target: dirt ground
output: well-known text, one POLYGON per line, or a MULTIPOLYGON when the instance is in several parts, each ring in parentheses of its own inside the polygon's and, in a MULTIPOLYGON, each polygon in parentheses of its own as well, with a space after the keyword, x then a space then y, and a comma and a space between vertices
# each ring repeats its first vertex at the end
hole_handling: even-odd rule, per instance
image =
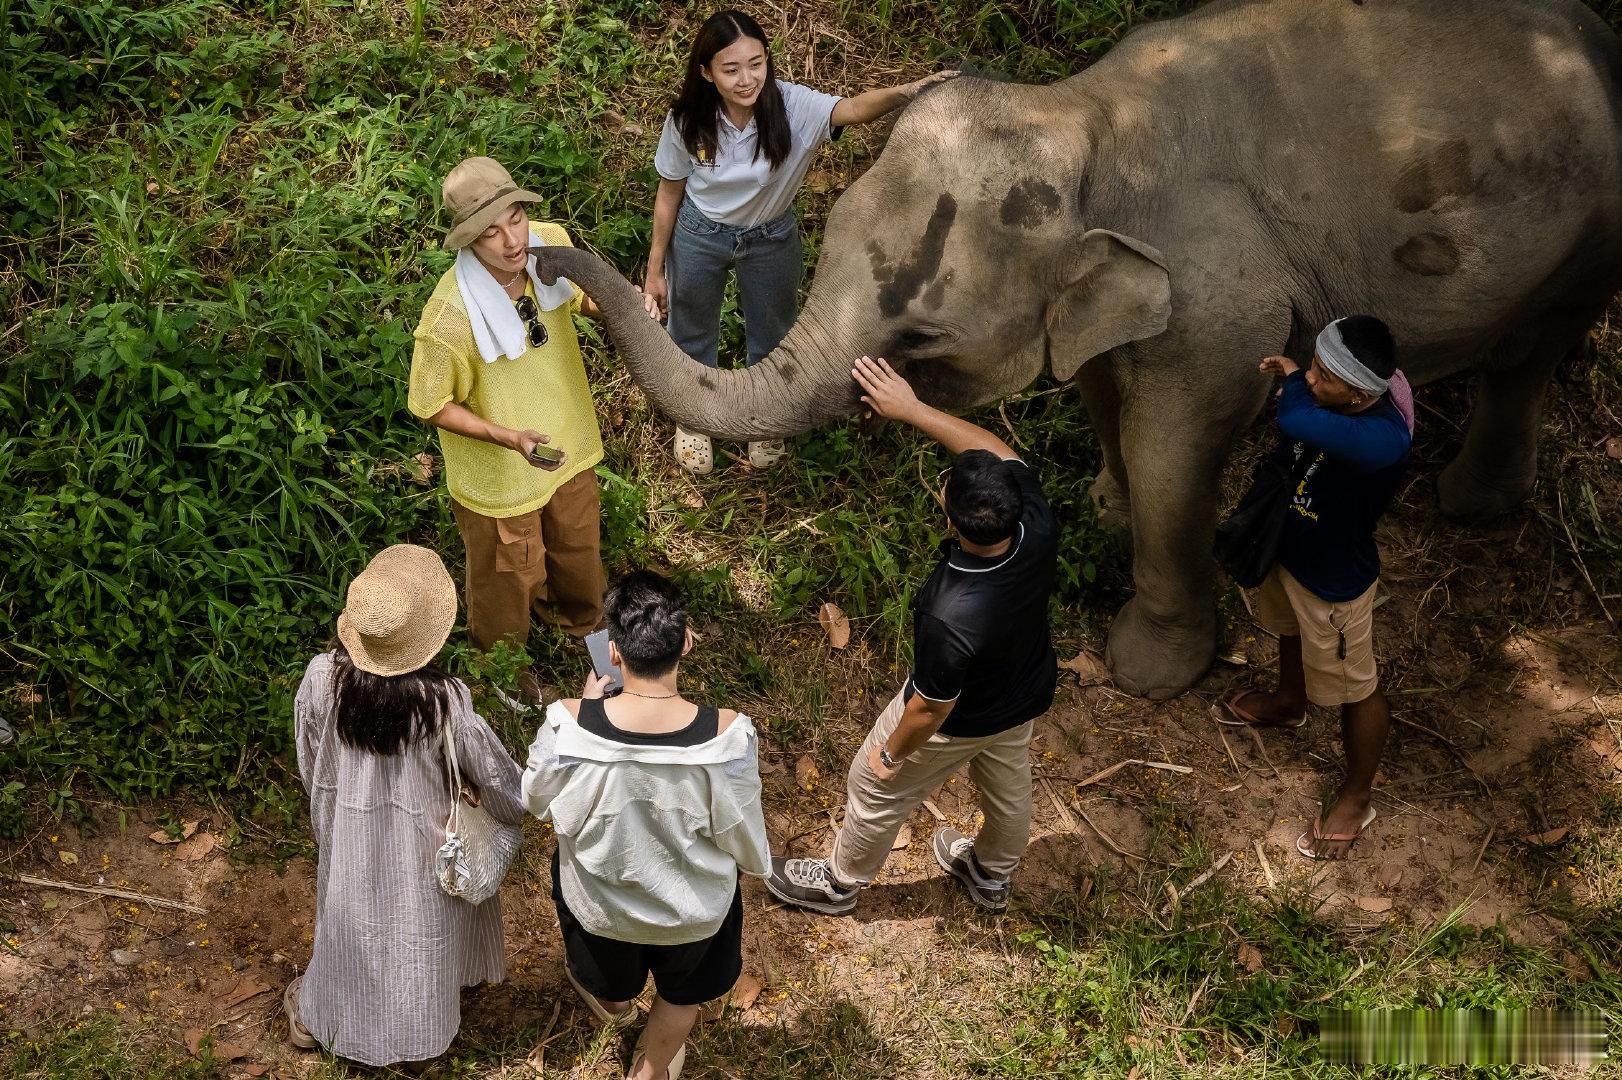
MULTIPOLYGON (((1615 886, 1566 874, 1559 850, 1585 836, 1603 794, 1622 780, 1622 706, 1617 639, 1602 619, 1569 617, 1586 608, 1579 584, 1550 560, 1549 538, 1522 519, 1468 531, 1439 524, 1416 483, 1382 536, 1388 571, 1376 629, 1398 723, 1375 795, 1380 817, 1346 863, 1312 864, 1294 854, 1294 843, 1339 775, 1335 718, 1317 709, 1300 732, 1251 734, 1213 724, 1209 707, 1234 680, 1265 677, 1275 645, 1235 603, 1226 657, 1196 690, 1168 703, 1141 702, 1069 673, 1034 745, 1038 782, 1036 839, 1018 877, 1014 914, 1070 910, 1100 875, 1110 875, 1121 901, 1153 912, 1164 899, 1168 860, 1197 840, 1223 878, 1245 890, 1308 889, 1331 919, 1354 927, 1393 918, 1431 924, 1462 904, 1469 923, 1502 922, 1516 939, 1544 943, 1559 936, 1540 899, 1552 887, 1582 903, 1615 886), (1176 771, 1133 763, 1085 785, 1100 770, 1132 760, 1177 766, 1176 771)), ((277 867, 224 847, 229 821, 197 806, 106 808, 87 831, 52 824, 5 857, 2 871, 85 886, 107 886, 205 908, 187 913, 149 902, 11 882, 0 883, 0 918, 15 927, 0 954, 0 1028, 43 1032, 107 1010, 146 1023, 178 1051, 209 1033, 231 1076, 305 1074, 313 1060, 284 1049, 280 991, 307 958, 313 930, 314 863, 299 857, 277 867), (165 816, 200 822, 190 841, 163 844, 150 837, 165 816)), ((933 993, 928 956, 945 947, 993 972, 1005 957, 1004 923, 976 918, 935 866, 928 849, 932 813, 920 809, 910 833, 852 919, 818 918, 772 906, 758 882, 747 883, 746 972, 765 987, 741 1022, 764 1025, 791 1018, 818 986, 838 985, 856 1004, 877 1010, 897 991, 933 993)), ((547 891, 547 830, 532 823, 532 842, 503 892, 510 959, 509 982, 482 991, 468 1010, 465 1033, 550 1015, 546 1028, 586 1022, 562 981, 555 921, 547 891)), ((779 852, 820 853, 842 798, 842 774, 805 775, 794 753, 763 754, 769 825, 779 852)), ((931 800, 946 821, 973 830, 974 791, 960 775, 931 800)), ((851 696, 847 754, 876 705, 851 696)), ((830 662, 862 666, 862 641, 830 662)), ((957 985, 966 1012, 989 1007, 957 985)), ((1189 870, 1172 887, 1188 889, 1189 870)))

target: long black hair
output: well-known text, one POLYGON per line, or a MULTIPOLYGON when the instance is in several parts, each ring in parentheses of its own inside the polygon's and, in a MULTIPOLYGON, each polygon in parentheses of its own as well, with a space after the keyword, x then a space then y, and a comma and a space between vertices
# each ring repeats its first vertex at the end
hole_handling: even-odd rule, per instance
POLYGON ((763 152, 774 170, 788 158, 791 148, 791 133, 786 108, 776 80, 774 63, 766 34, 756 20, 739 10, 723 10, 709 17, 702 25, 690 53, 681 90, 670 111, 687 151, 698 159, 715 162, 717 151, 717 128, 722 100, 716 86, 704 77, 702 69, 710 64, 715 55, 745 35, 759 41, 766 53, 766 77, 753 108, 757 135, 755 158, 763 152))
POLYGON ((334 690, 337 735, 350 747, 384 756, 399 754, 408 744, 428 739, 439 731, 449 708, 454 677, 432 665, 397 676, 381 676, 358 669, 341 643, 334 643, 334 690))

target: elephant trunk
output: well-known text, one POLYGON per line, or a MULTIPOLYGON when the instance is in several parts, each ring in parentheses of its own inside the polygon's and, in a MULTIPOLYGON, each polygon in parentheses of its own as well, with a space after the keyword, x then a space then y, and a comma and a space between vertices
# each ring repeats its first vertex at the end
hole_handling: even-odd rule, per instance
POLYGON ((635 379, 662 412, 684 428, 728 439, 766 439, 800 434, 833 417, 854 412, 859 400, 847 363, 828 360, 810 306, 778 348, 754 366, 741 370, 716 370, 691 359, 678 348, 660 324, 646 314, 642 293, 600 257, 579 249, 553 246, 536 249, 537 271, 543 282, 565 276, 582 288, 600 308, 613 342, 635 379))

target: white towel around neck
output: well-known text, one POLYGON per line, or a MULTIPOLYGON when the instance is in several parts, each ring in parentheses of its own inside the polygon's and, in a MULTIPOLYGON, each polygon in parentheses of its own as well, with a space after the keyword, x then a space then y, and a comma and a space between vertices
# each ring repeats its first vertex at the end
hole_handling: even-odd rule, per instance
MULTIPOLYGON (((472 251, 470 245, 458 250, 455 263, 456 282, 468 312, 476 347, 484 362, 491 363, 504 357, 515 358, 522 356, 528 347, 526 328, 515 307, 515 303, 472 251)), ((526 271, 532 280, 538 305, 542 311, 550 311, 566 304, 573 298, 573 287, 567 278, 559 278, 553 285, 545 285, 536 277, 535 258, 532 253, 528 258, 526 271)), ((544 246, 544 242, 532 231, 530 235, 530 246, 544 246)))

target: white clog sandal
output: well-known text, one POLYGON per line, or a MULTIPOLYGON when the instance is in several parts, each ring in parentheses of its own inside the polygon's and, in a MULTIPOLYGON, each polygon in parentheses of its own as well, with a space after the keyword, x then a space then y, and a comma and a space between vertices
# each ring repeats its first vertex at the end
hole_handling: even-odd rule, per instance
POLYGON ((675 433, 674 448, 674 455, 680 467, 691 474, 702 475, 710 473, 713 467, 713 455, 711 438, 705 434, 689 432, 678 426, 675 433))
POLYGON ((752 466, 758 469, 770 468, 787 455, 785 442, 780 439, 753 441, 748 443, 747 459, 752 466))

